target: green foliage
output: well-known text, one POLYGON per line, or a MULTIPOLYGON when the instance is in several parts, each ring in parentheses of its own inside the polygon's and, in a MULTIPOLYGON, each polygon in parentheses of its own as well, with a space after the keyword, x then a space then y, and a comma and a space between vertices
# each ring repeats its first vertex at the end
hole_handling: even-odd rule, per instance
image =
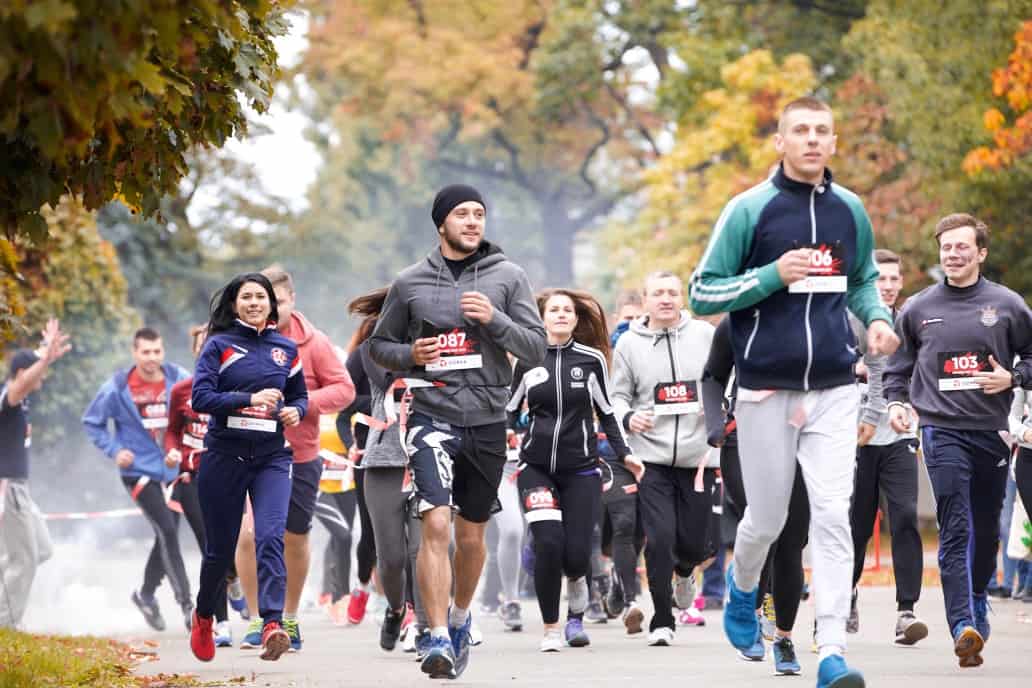
POLYGON ((266 110, 278 72, 272 38, 286 30, 281 3, 270 0, 126 0, 120 3, 103 0, 8 0, 0 6, 0 225, 11 238, 18 232, 40 242, 48 226, 38 210, 45 203, 55 204, 63 193, 81 194, 85 207, 95 210, 117 195, 149 216, 158 210, 161 197, 172 192, 187 171, 186 154, 193 146, 221 146, 228 137, 246 131, 244 98, 260 113, 266 110))
POLYGON ((114 248, 100 237, 94 214, 70 197, 64 197, 54 209, 45 206, 41 214, 47 224, 49 239, 46 252, 21 241, 19 255, 21 268, 33 297, 27 304, 25 327, 30 334, 21 338, 18 344, 34 348, 39 342, 39 333, 49 317, 57 317, 71 338, 73 349, 53 366, 44 388, 32 410, 34 429, 34 452, 62 460, 68 459, 62 452, 48 452, 71 435, 80 433, 77 421, 100 385, 118 365, 127 364, 130 335, 139 322, 127 302, 127 285, 120 271, 114 248))

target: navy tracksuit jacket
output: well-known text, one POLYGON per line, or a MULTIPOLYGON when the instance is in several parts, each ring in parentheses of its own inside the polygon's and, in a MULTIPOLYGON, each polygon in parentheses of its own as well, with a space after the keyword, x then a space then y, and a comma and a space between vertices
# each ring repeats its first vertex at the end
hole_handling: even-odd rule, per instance
POLYGON ((296 344, 270 326, 260 331, 238 320, 231 329, 210 335, 197 362, 191 397, 193 410, 211 415, 205 442, 206 452, 198 474, 198 491, 204 515, 206 540, 197 604, 198 616, 211 617, 214 612, 218 590, 234 557, 246 495, 250 493, 253 511, 259 586, 259 613, 264 622, 280 621, 284 604, 286 573, 283 552, 283 538, 291 491, 292 452, 286 444, 278 414, 283 405, 296 407, 303 418, 307 409, 307 391, 296 344), (269 388, 282 390, 285 401, 277 408, 251 407, 251 394, 269 388))

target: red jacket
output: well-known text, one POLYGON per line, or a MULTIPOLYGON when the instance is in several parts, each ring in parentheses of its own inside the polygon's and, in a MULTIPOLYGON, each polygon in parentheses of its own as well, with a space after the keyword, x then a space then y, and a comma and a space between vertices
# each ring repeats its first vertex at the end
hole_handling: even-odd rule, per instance
POLYGON ((308 410, 300 425, 285 429, 285 436, 293 450, 295 464, 318 459, 320 430, 319 420, 320 414, 338 412, 348 407, 355 398, 355 387, 345 366, 328 337, 295 311, 288 322, 277 326, 278 331, 297 343, 302 361, 303 370, 308 393, 308 410))
POLYGON ((178 449, 181 453, 180 471, 197 472, 201 457, 204 451, 204 439, 207 432, 209 418, 209 414, 194 412, 191 403, 191 397, 193 376, 176 383, 171 389, 168 410, 168 425, 165 433, 164 444, 165 453, 172 449, 178 449))

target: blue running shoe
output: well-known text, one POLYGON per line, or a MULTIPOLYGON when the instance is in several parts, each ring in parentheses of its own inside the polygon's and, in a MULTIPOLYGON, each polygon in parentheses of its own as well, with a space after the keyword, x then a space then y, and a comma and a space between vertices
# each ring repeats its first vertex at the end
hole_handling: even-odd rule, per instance
POLYGON ((263 620, 259 617, 254 617, 251 620, 244 637, 240 645, 241 649, 258 649, 262 647, 262 642, 263 620))
POLYGON ((235 578, 227 582, 227 598, 230 605, 239 614, 242 619, 247 620, 251 619, 246 599, 243 592, 239 578, 235 578))
POLYGON ((820 662, 818 674, 817 688, 865 688, 865 682, 862 673, 857 670, 849 668, 841 655, 832 654, 820 662))
POLYGON ((299 652, 302 648, 302 639, 299 624, 296 619, 283 619, 282 626, 290 638, 291 647, 289 652, 299 652))
POLYGON ((470 631, 472 624, 472 616, 470 612, 463 626, 455 627, 449 624, 448 629, 452 644, 454 661, 454 678, 459 678, 468 666, 471 644, 470 631))
POLYGON ((584 629, 582 620, 577 618, 569 618, 565 626, 564 635, 567 644, 571 647, 584 647, 590 645, 590 640, 584 629))
POLYGON ((726 636, 734 647, 743 652, 750 649, 755 643, 755 639, 759 630, 759 623, 755 612, 757 589, 747 592, 740 591, 734 582, 733 564, 728 568, 727 577, 728 601, 725 607, 723 617, 723 624, 726 636))
POLYGON ((765 657, 765 648, 763 636, 758 627, 755 637, 755 639, 751 646, 744 650, 739 650, 739 656, 742 660, 757 662, 763 661, 765 657))
POLYGON ((421 670, 433 679, 453 679, 458 677, 455 669, 455 657, 452 643, 450 639, 441 637, 430 637, 426 654, 421 663, 421 670))
POLYGON ((429 651, 431 642, 431 634, 429 629, 423 628, 418 631, 415 638, 416 656, 417 661, 422 661, 429 651))
POLYGON ((775 665, 775 675, 798 675, 801 670, 796 654, 793 642, 790 638, 784 637, 780 638, 776 638, 772 645, 772 649, 775 665))
POLYGON ((974 627, 982 637, 984 642, 988 642, 991 630, 990 624, 988 618, 988 613, 992 610, 986 593, 981 595, 973 595, 974 627))

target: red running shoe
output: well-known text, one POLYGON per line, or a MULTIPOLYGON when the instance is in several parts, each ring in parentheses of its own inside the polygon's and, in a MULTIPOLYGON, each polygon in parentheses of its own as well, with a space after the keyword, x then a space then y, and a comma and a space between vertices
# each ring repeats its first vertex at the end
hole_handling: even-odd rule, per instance
POLYGON ((199 617, 195 609, 193 613, 190 640, 191 649, 197 659, 207 662, 213 660, 215 653, 215 647, 213 629, 213 625, 214 621, 213 617, 199 617))
POLYGON ((271 661, 277 660, 290 649, 291 645, 290 637, 278 621, 270 621, 264 625, 262 635, 262 645, 263 651, 260 656, 261 659, 271 661))
POLYGON ((365 614, 367 605, 370 595, 369 593, 356 588, 351 593, 347 611, 347 619, 350 624, 356 625, 361 623, 365 614))

